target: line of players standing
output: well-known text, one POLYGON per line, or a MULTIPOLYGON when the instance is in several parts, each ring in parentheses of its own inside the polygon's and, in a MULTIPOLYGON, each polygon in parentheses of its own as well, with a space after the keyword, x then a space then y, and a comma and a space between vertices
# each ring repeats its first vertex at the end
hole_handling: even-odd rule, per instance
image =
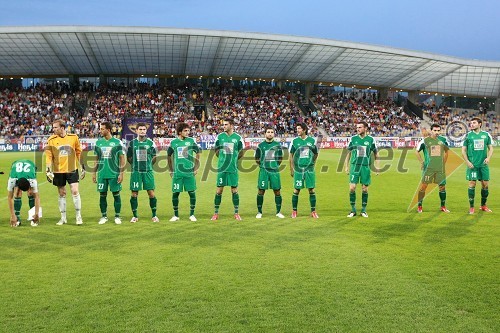
MULTIPOLYGON (((101 217, 98 224, 107 223, 107 192, 111 191, 114 202, 114 224, 121 224, 121 192, 126 159, 132 166, 130 185, 131 194, 130 203, 133 216, 130 223, 138 222, 138 194, 142 189, 148 192, 152 222, 158 222, 153 169, 156 159, 156 148, 154 142, 146 136, 147 124, 137 123, 137 137, 130 142, 126 152, 120 140, 111 136, 111 123, 103 122, 100 126, 101 137, 95 144, 96 163, 93 172, 93 182, 97 184, 101 217)), ((58 188, 58 203, 61 217, 57 225, 67 224, 66 207, 66 184, 69 185, 76 213, 76 225, 84 224, 81 214, 81 201, 78 184, 85 176, 86 171, 81 159, 81 146, 77 136, 66 132, 64 121, 58 120, 53 123, 53 135, 49 138, 46 153, 47 180, 58 188)), ((169 172, 172 179, 172 202, 174 213, 170 221, 179 221, 179 194, 184 191, 188 193, 190 205, 189 220, 195 222, 196 192, 196 177, 199 167, 200 149, 195 140, 190 137, 190 127, 184 123, 178 123, 176 130, 178 137, 172 141, 167 151, 169 172)), ((345 170, 349 177, 349 199, 351 210, 347 217, 357 216, 356 203, 356 187, 359 182, 362 186, 361 215, 367 219, 368 190, 371 180, 371 164, 373 155, 375 171, 378 176, 378 154, 374 139, 368 133, 368 123, 362 122, 356 124, 357 135, 351 137, 345 162, 345 170)), ((225 119, 223 123, 224 132, 218 135, 215 144, 215 152, 218 158, 218 164, 212 221, 219 220, 219 211, 224 187, 230 186, 235 220, 242 220, 239 214, 238 173, 238 161, 243 155, 244 144, 241 136, 234 132, 234 125, 231 119, 225 119)), ((312 218, 317 218, 315 189, 316 185, 315 163, 319 153, 315 138, 307 135, 307 124, 299 123, 296 127, 298 136, 290 144, 290 173, 293 178, 292 212, 291 217, 296 219, 300 189, 308 188, 309 199, 312 218)), ((486 205, 488 195, 489 163, 493 152, 491 135, 481 130, 481 119, 473 118, 470 123, 471 130, 467 135, 462 148, 462 154, 467 166, 466 178, 469 182, 468 194, 470 206, 469 213, 474 214, 475 187, 477 180, 481 181, 481 211, 492 212, 486 205)), ((445 205, 446 197, 446 175, 445 168, 449 148, 445 138, 440 136, 441 126, 433 123, 430 133, 421 140, 416 149, 416 155, 422 166, 422 178, 418 198, 418 213, 423 211, 422 204, 428 183, 438 184, 442 212, 450 213, 445 205)), ((265 127, 265 140, 258 145, 255 154, 255 161, 259 167, 256 219, 262 218, 263 199, 266 189, 272 189, 275 195, 276 217, 284 219, 281 209, 282 203, 280 169, 283 158, 282 146, 275 139, 273 127, 265 127)), ((20 225, 21 191, 28 191, 29 205, 35 212, 31 218, 31 225, 38 226, 40 202, 35 165, 31 160, 17 160, 12 164, 8 182, 10 217, 11 226, 20 225)))

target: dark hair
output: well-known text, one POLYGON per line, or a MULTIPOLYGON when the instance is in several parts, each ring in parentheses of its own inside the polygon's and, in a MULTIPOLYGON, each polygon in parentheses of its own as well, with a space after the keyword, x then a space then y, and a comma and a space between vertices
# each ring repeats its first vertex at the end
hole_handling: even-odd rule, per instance
POLYGON ((101 125, 104 126, 105 126, 105 128, 111 131, 112 129, 112 124, 110 122, 106 121, 107 122, 102 122, 101 125))
POLYGON ((56 119, 58 120, 54 120, 52 124, 55 124, 56 123, 61 127, 65 129, 66 127, 66 123, 61 119, 56 119))
POLYGON ((147 126, 146 123, 142 122, 138 122, 140 123, 137 123, 136 129, 138 129, 140 127, 146 127, 147 130, 147 126))
POLYGON ((17 187, 22 191, 28 191, 31 186, 29 180, 25 178, 18 178, 16 182, 17 187))
POLYGON ((362 124, 367 130, 369 127, 367 122, 361 121, 363 122, 358 122, 358 124, 362 124))
POLYGON ((440 128, 441 130, 441 126, 439 124, 435 123, 431 125, 430 127, 431 131, 433 128, 440 128))
POLYGON ((227 122, 231 125, 234 125, 234 122, 232 118, 226 118, 222 120, 226 122, 227 122))
POLYGON ((302 122, 299 123, 298 122, 296 126, 300 126, 305 133, 307 134, 308 132, 308 125, 307 127, 306 123, 302 122))
POLYGON ((482 123, 482 120, 480 118, 476 117, 475 117, 470 120, 472 121, 477 121, 481 127, 482 123))
POLYGON ((267 132, 267 130, 271 130, 275 131, 274 128, 274 127, 267 125, 269 126, 265 126, 264 128, 264 132, 267 132))
POLYGON ((176 127, 176 132, 179 136, 181 132, 185 129, 190 127, 187 123, 181 122, 182 123, 178 123, 176 127))

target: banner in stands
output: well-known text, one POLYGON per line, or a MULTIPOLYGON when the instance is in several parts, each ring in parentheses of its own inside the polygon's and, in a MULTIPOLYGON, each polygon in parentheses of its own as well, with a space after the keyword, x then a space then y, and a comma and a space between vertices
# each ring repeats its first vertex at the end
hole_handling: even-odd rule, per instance
MULTIPOLYGON (((46 145, 46 137, 30 137, 24 139, 24 143, 11 143, 7 140, 0 144, 0 152, 17 151, 25 152, 34 151, 42 151, 46 145)), ((421 139, 418 137, 374 137, 377 147, 382 148, 415 148, 421 139)), ((349 137, 325 137, 317 143, 321 149, 342 149, 348 147, 350 139, 349 137)), ((217 137, 213 135, 204 135, 197 138, 197 142, 202 150, 206 150, 213 149, 217 137)), ((174 138, 153 138, 158 150, 166 150, 174 138)), ((94 149, 97 138, 81 138, 80 140, 83 150, 89 151, 94 149)), ((265 140, 263 138, 244 138, 245 149, 256 149, 259 143, 265 140)), ((277 138, 276 140, 287 150, 294 138, 277 138)), ((462 147, 462 142, 449 141, 450 147, 462 147)), ((493 140, 493 146, 500 146, 500 140, 493 140)), ((127 141, 122 140, 125 146, 127 141)))
POLYGON ((141 123, 146 123, 147 129, 147 137, 153 139, 153 117, 144 118, 132 117, 127 117, 122 120, 122 138, 127 142, 131 141, 137 136, 136 133, 137 124, 143 122, 141 123))

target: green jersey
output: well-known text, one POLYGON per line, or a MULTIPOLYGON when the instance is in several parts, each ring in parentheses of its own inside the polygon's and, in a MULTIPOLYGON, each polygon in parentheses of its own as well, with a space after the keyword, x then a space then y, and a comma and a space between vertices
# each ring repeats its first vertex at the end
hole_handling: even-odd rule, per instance
POLYGON ((437 136, 435 139, 429 136, 423 139, 418 143, 417 148, 417 152, 423 151, 424 157, 424 170, 428 170, 438 172, 445 172, 445 165, 444 160, 445 154, 449 149, 448 144, 446 140, 443 136, 437 136))
POLYGON ((377 149, 373 137, 366 135, 363 137, 356 135, 351 138, 348 149, 351 153, 350 162, 351 165, 357 165, 370 166, 372 153, 376 153, 377 149))
POLYGON ((130 142, 127 152, 127 159, 132 160, 132 171, 146 172, 153 170, 153 165, 152 160, 157 154, 157 150, 154 141, 147 137, 144 141, 140 141, 137 137, 130 142))
POLYGON ((296 137, 292 142, 289 150, 293 157, 293 166, 296 171, 310 170, 314 168, 314 155, 317 155, 319 152, 317 147, 315 138, 306 135, 306 138, 296 137))
POLYGON ((467 156, 470 162, 476 167, 480 167, 484 165, 484 161, 487 157, 488 151, 488 146, 493 144, 492 137, 488 132, 482 131, 478 133, 472 131, 468 132, 464 141, 463 146, 467 148, 467 156))
POLYGON ((9 177, 13 179, 25 178, 28 179, 36 179, 36 167, 34 163, 30 160, 24 159, 19 159, 21 160, 17 160, 12 163, 10 172, 9 177))
POLYGON ((124 155, 124 148, 122 142, 118 139, 113 137, 108 140, 104 138, 98 139, 95 146, 94 151, 97 157, 97 168, 98 174, 100 179, 112 179, 117 178, 120 172, 120 155, 124 155))
POLYGON ((194 170, 196 154, 200 153, 200 149, 194 138, 188 137, 182 140, 178 138, 174 139, 171 143, 167 151, 168 156, 173 156, 173 167, 174 177, 186 177, 194 175, 194 170))
POLYGON ((280 163, 283 157, 283 152, 281 144, 273 140, 272 142, 265 141, 261 142, 258 146, 255 152, 255 159, 258 159, 260 162, 260 168, 264 169, 268 171, 278 171, 280 163))
POLYGON ((218 172, 230 172, 234 173, 238 170, 237 166, 239 153, 243 150, 244 145, 241 136, 233 132, 230 136, 225 131, 217 136, 217 139, 215 143, 215 149, 219 151, 218 164, 218 172))

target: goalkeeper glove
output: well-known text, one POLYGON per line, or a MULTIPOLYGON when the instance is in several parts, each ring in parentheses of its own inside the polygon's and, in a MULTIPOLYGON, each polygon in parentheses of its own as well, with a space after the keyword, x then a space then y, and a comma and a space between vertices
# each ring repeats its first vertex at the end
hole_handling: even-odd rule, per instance
POLYGON ((48 169, 47 167, 46 177, 47 175, 47 181, 51 183, 53 183, 54 175, 54 174, 49 167, 48 169))
POLYGON ((82 168, 79 179, 80 180, 84 179, 85 177, 86 172, 85 169, 84 165, 82 164, 81 166, 82 168))

